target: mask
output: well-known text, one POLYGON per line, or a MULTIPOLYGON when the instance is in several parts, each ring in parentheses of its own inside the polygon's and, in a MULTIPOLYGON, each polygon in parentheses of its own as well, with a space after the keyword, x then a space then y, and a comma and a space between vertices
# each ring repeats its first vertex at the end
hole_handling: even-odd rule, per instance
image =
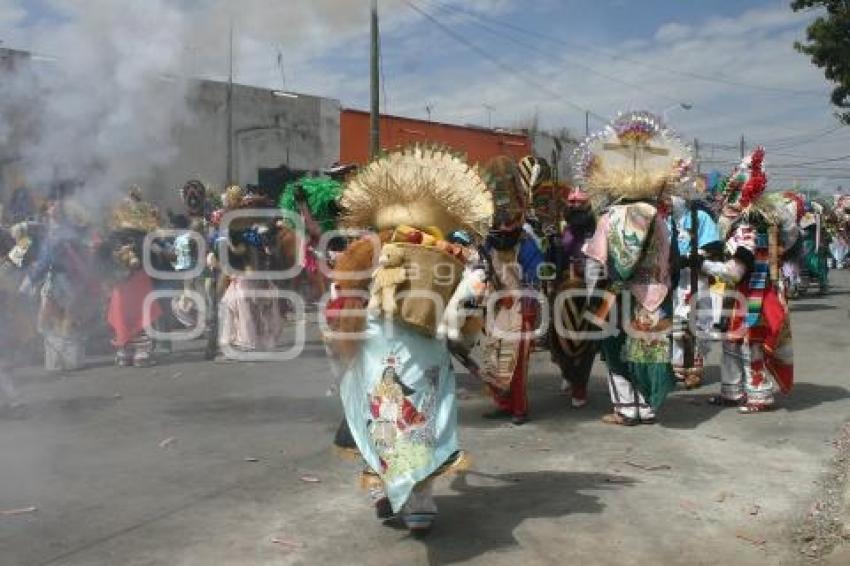
POLYGON ((588 210, 574 209, 572 210, 568 210, 565 215, 565 219, 570 226, 585 228, 589 228, 593 226, 595 222, 594 215, 588 210))
POLYGON ((491 231, 488 237, 488 239, 493 248, 499 251, 506 251, 515 247, 518 243, 522 232, 522 228, 517 229, 509 232, 503 231, 491 231))

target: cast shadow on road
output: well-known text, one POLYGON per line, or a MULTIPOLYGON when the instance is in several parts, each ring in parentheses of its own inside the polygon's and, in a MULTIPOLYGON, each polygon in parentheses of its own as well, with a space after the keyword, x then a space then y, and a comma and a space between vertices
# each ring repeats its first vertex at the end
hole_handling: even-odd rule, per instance
POLYGON ((520 545, 513 532, 527 519, 564 517, 568 515, 598 513, 603 511, 604 505, 600 500, 599 492, 634 486, 638 481, 628 477, 596 473, 576 473, 553 471, 540 471, 494 475, 472 472, 458 476, 451 485, 455 494, 436 498, 440 513, 434 530, 422 542, 427 546, 429 564, 448 564, 464 562, 490 552, 507 550, 520 545))
MULTIPOLYGON (((611 411, 606 379, 599 375, 593 375, 589 387, 588 406, 579 410, 570 407, 570 398, 559 391, 561 380, 559 373, 534 373, 528 383, 529 413, 532 425, 551 432, 562 433, 582 423, 599 421, 603 415, 611 411)), ((488 420, 481 415, 493 411, 494 406, 490 395, 485 392, 482 382, 466 373, 456 372, 458 386, 466 390, 459 414, 460 425, 466 428, 491 429, 511 426, 508 419, 500 420, 488 420)))
POLYGON ((850 290, 842 289, 843 290, 833 289, 829 289, 825 294, 820 297, 827 298, 831 296, 837 296, 850 295, 850 290))
POLYGON ((838 307, 833 305, 813 303, 791 303, 790 309, 792 313, 807 312, 815 312, 833 310, 837 309, 838 307))
MULTIPOLYGON (((730 411, 735 410, 710 405, 707 400, 712 396, 718 394, 718 387, 703 387, 700 391, 678 394, 666 401, 661 415, 660 424, 666 428, 679 429, 695 429, 703 423, 712 419, 722 411, 730 411)), ((776 399, 779 411, 798 412, 808 410, 823 404, 844 400, 850 398, 850 390, 839 386, 823 385, 812 383, 801 382, 795 384, 794 388, 788 396, 778 395, 776 399)))

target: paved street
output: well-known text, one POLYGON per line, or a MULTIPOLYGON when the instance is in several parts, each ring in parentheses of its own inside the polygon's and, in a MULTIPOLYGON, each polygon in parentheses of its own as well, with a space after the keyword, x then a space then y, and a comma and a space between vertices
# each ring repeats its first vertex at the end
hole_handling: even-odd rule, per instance
POLYGON ((808 511, 834 451, 832 440, 850 416, 847 370, 850 365, 850 273, 833 273, 834 292, 826 298, 804 298, 793 305, 798 386, 776 414, 745 416, 705 405, 704 398, 718 390, 717 349, 712 353, 708 387, 696 392, 678 392, 666 403, 660 426, 620 429, 599 423, 608 405, 601 364, 595 368, 589 407, 579 412, 568 408, 547 353, 537 353, 532 381, 532 423, 520 428, 480 419, 488 404, 477 385, 461 376, 461 443, 474 457, 473 473, 439 484, 440 514, 434 533, 422 541, 378 522, 357 484, 358 463, 339 459, 330 444, 341 414, 322 347, 315 337, 299 360, 286 363, 205 363, 200 348, 167 357, 153 370, 115 369, 106 361, 85 371, 58 376, 29 370, 17 383, 26 411, 0 413, 0 510, 38 508, 32 512, 0 516, 0 561, 5 566, 67 565, 454 564, 791 564, 801 555, 789 539, 799 518, 808 511))

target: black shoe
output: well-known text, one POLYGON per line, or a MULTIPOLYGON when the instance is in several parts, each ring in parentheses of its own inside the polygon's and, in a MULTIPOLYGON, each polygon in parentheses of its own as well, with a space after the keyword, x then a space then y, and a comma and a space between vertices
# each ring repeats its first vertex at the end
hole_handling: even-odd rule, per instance
POLYGON ((383 497, 375 501, 375 505, 376 517, 380 520, 387 520, 393 518, 395 514, 392 509, 391 503, 387 497, 383 497))
POLYGON ((514 415, 512 418, 512 424, 516 426, 521 426, 525 424, 530 420, 527 414, 523 414, 525 415, 514 415))
POLYGON ((344 417, 335 434, 334 441, 334 445, 343 449, 357 449, 357 445, 351 433, 347 421, 344 417))

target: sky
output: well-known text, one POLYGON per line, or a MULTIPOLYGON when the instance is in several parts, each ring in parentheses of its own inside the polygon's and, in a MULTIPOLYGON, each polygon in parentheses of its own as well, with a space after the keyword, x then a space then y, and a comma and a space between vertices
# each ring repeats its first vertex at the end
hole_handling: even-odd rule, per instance
MULTIPOLYGON (((580 138, 585 132, 585 114, 589 112, 591 130, 599 129, 620 110, 645 109, 665 115, 667 122, 687 139, 698 139, 704 169, 728 170, 738 156, 741 135, 748 147, 764 143, 773 187, 800 184, 829 192, 841 184, 850 190, 850 127, 839 128, 828 101, 830 86, 819 69, 792 47, 818 12, 793 13, 787 0, 400 0, 379 0, 382 32, 382 111, 424 119, 428 106, 433 120, 510 127, 526 125, 536 118, 541 127, 557 130, 565 128, 580 138)), ((237 82, 337 98, 346 107, 367 108, 369 55, 368 0, 162 0, 182 18, 180 72, 188 76, 225 78, 227 67, 227 30, 232 20, 236 38, 235 77, 237 82)), ((72 27, 93 16, 89 8, 103 0, 0 0, 0 39, 7 45, 61 58, 74 54, 51 52, 51 37, 58 26, 72 27)))

